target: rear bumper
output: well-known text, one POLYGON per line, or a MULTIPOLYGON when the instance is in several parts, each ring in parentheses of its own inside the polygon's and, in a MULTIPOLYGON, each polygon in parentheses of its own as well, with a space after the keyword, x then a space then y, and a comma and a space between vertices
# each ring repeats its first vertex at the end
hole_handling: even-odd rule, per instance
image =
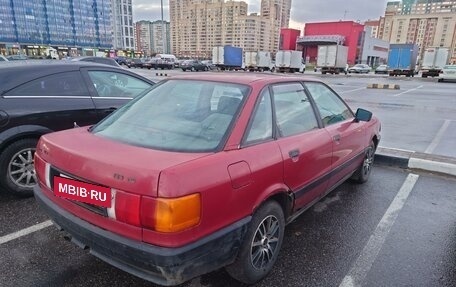
POLYGON ((93 225, 77 217, 61 208, 52 201, 36 186, 34 190, 36 200, 52 219, 56 225, 70 234, 74 243, 83 248, 89 248, 91 254, 116 267, 146 280, 162 285, 170 286, 179 284, 197 276, 216 270, 233 262, 237 254, 252 217, 245 218, 196 242, 177 248, 166 248, 128 239, 93 225))

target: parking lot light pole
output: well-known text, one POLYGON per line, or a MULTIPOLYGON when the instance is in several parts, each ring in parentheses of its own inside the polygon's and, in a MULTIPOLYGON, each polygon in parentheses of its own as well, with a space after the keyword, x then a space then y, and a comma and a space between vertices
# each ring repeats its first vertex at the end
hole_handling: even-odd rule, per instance
POLYGON ((163 0, 161 0, 161 13, 162 29, 162 53, 165 53, 165 26, 164 21, 163 4, 163 0))

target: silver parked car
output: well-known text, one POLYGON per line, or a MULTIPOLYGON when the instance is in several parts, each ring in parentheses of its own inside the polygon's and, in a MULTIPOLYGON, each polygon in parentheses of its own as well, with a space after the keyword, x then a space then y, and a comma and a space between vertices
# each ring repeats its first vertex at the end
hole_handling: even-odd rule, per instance
POLYGON ((369 65, 363 64, 356 64, 348 69, 348 72, 351 73, 369 73, 371 71, 371 67, 369 65))
POLYGON ((383 65, 379 65, 375 70, 375 74, 388 74, 388 66, 384 64, 383 65))

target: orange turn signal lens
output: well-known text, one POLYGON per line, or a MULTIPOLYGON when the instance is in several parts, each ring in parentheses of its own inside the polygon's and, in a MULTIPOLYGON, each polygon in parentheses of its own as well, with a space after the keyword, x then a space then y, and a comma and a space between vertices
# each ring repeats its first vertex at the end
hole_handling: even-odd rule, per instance
POLYGON ((162 232, 168 233, 173 232, 178 232, 197 225, 200 221, 201 217, 201 201, 200 194, 193 194, 187 196, 169 199, 163 198, 156 198, 155 215, 155 231, 162 232))

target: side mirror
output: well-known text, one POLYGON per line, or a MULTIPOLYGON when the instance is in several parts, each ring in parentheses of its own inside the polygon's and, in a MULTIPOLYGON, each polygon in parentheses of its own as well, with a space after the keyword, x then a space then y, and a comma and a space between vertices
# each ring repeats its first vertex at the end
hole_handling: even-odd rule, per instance
POLYGON ((356 112, 355 117, 355 121, 358 122, 363 121, 368 122, 370 121, 372 117, 372 113, 371 112, 364 109, 359 108, 356 112))

